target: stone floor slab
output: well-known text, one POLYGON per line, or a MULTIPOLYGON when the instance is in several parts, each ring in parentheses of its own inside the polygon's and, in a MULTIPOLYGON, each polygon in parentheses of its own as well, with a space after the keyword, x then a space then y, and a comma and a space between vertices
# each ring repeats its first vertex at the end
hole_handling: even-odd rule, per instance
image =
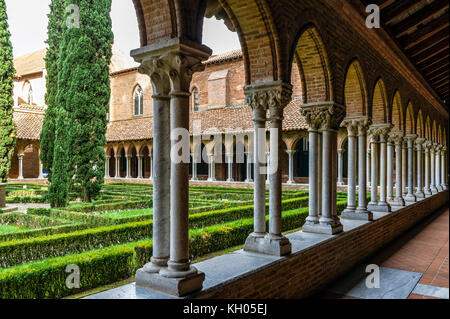
POLYGON ((380 267, 380 288, 368 288, 366 285, 366 279, 369 274, 365 272, 366 265, 357 268, 349 274, 334 284, 329 290, 330 292, 343 295, 364 299, 407 299, 420 279, 422 275, 421 273, 412 272, 382 267, 380 267))
POLYGON ((438 298, 445 299, 449 299, 449 288, 445 288, 427 285, 425 285, 418 283, 420 284, 417 284, 413 291, 414 294, 421 295, 438 298))
POLYGON ((176 299, 175 297, 163 294, 159 292, 139 287, 136 287, 135 283, 131 283, 126 285, 109 290, 83 298, 84 299, 176 299))

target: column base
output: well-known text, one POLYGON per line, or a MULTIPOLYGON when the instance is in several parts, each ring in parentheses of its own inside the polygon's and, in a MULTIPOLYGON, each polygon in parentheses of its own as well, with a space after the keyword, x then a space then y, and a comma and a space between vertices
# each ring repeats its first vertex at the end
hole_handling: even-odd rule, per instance
POLYGON ((443 191, 443 187, 441 185, 437 186, 438 193, 439 192, 443 191))
POLYGON ((166 267, 167 267, 167 263, 169 259, 170 258, 159 258, 151 257, 151 262, 148 263, 144 265, 143 270, 144 271, 148 273, 159 273, 160 270, 166 267))
POLYGON ((444 190, 448 190, 448 185, 444 184, 443 186, 442 184, 442 189, 444 190))
POLYGON ((417 202, 417 200, 416 196, 411 194, 407 194, 404 198, 405 202, 413 202, 411 203, 417 202))
POLYGON ((392 206, 396 206, 403 207, 405 206, 405 202, 403 198, 394 198, 393 200, 388 203, 392 206))
POLYGON ((324 222, 317 224, 307 224, 303 225, 302 230, 303 232, 314 233, 323 234, 334 235, 343 232, 343 226, 340 222, 328 223, 322 223, 324 222))
POLYGON ((424 192, 425 196, 429 196, 432 195, 431 190, 432 189, 424 189, 424 192))
POLYGON ((247 179, 243 182, 248 183, 253 183, 253 180, 251 179, 247 179))
POLYGON ((357 209, 359 210, 344 210, 341 215, 341 218, 348 219, 357 220, 372 221, 373 219, 373 213, 367 210, 357 209))
POLYGON ((175 296, 180 297, 187 295, 194 292, 199 291, 203 288, 203 282, 205 278, 205 274, 203 272, 199 272, 193 267, 191 267, 191 273, 185 277, 179 278, 172 278, 166 277, 158 273, 149 273, 143 270, 143 268, 137 270, 135 278, 136 278, 136 286, 155 290, 175 296))
POLYGON ((425 197, 425 193, 421 191, 422 192, 416 192, 415 195, 417 199, 424 199, 425 197))
POLYGON ((385 202, 379 202, 377 205, 375 210, 372 211, 381 212, 390 212, 392 211, 390 206, 389 203, 385 202))
POLYGON ((369 202, 367 206, 367 210, 372 211, 377 211, 378 205, 378 203, 376 202, 369 202))
POLYGON ((337 185, 338 186, 345 186, 344 182, 339 182, 338 180, 337 185))
POLYGON ((438 193, 439 192, 437 188, 435 187, 431 187, 431 194, 434 195, 438 193))
POLYGON ((210 178, 206 180, 209 182, 214 182, 217 180, 215 179, 210 179, 210 178))
POLYGON ((228 179, 225 181, 230 182, 234 182, 234 179, 230 178, 232 179, 228 179))
POLYGON ((247 239, 244 246, 244 251, 253 252, 267 255, 276 256, 284 256, 290 254, 292 249, 291 244, 287 238, 283 236, 275 236, 268 234, 264 237, 254 236, 250 235, 247 239))
POLYGON ((293 185, 291 184, 295 184, 295 181, 291 180, 288 180, 286 184, 293 185))

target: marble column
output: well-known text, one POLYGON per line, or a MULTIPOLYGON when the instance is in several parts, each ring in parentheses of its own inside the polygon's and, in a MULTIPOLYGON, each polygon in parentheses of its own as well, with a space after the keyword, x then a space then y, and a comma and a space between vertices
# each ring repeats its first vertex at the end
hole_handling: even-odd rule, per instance
POLYGON ((416 162, 417 172, 417 179, 416 177, 417 185, 417 189, 416 194, 415 194, 418 199, 422 199, 425 198, 425 195, 422 183, 423 179, 422 166, 423 168, 422 157, 422 147, 425 140, 424 138, 417 138, 415 142, 416 144, 416 148, 417 158, 416 162))
POLYGON ((443 146, 441 150, 441 185, 443 190, 448 190, 447 180, 447 176, 446 172, 447 168, 446 155, 447 147, 445 146, 443 146))
POLYGON ((131 178, 131 163, 132 157, 131 155, 127 155, 126 157, 127 161, 126 170, 126 178, 129 179, 131 178))
POLYGON ((136 177, 137 179, 141 179, 143 178, 142 173, 142 164, 143 156, 142 156, 138 154, 137 157, 137 173, 136 177))
POLYGON ((194 152, 192 155, 192 176, 191 180, 193 181, 197 181, 198 179, 197 170, 196 155, 194 152))
POLYGON ((319 179, 315 177, 319 175, 319 150, 318 130, 320 123, 317 118, 311 116, 307 118, 309 126, 309 193, 309 214, 303 227, 312 228, 319 223, 319 209, 318 205, 319 201, 319 179))
MULTIPOLYGON (((170 213, 170 217, 165 214, 164 218, 169 220, 170 230, 165 228, 160 235, 169 243, 169 256, 164 256, 164 264, 168 257, 167 266, 155 265, 160 267, 159 271, 153 273, 140 268, 136 274, 136 285, 157 290, 171 295, 182 296, 202 289, 205 274, 199 271, 191 265, 189 250, 189 157, 190 153, 189 122, 190 86, 193 73, 204 69, 202 62, 210 56, 212 52, 207 46, 198 45, 192 47, 176 38, 164 42, 134 50, 131 54, 137 62, 141 63, 140 69, 151 75, 154 92, 161 93, 163 100, 158 103, 161 121, 154 120, 154 136, 165 137, 153 145, 155 166, 153 191, 160 192, 164 190, 170 199, 170 213), (155 79, 162 80, 164 92, 159 92, 155 89, 155 79), (170 84, 170 91, 167 95, 167 78, 170 84), (163 189, 170 184, 170 193, 163 189), (155 123, 159 125, 157 130, 155 123)), ((153 218, 153 224, 158 223, 153 218)))
POLYGON ((371 150, 370 146, 367 150, 366 163, 366 168, 367 186, 371 186, 371 161, 372 163, 371 156, 371 150))
MULTIPOLYGON (((270 152, 267 152, 266 155, 266 160, 267 170, 270 170, 270 152)), ((266 184, 269 184, 270 182, 270 178, 269 174, 266 174, 266 184)))
POLYGON ((356 170, 357 144, 358 122, 349 118, 346 118, 343 123, 347 128, 348 134, 348 168, 347 197, 348 195, 347 203, 347 207, 342 213, 341 218, 350 218, 355 214, 357 206, 356 205, 356 170))
POLYGON ((404 139, 402 146, 402 166, 401 164, 402 172, 402 191, 404 195, 407 193, 407 187, 408 183, 407 174, 409 162, 408 164, 407 147, 407 145, 405 140, 404 139))
POLYGON ((408 175, 408 192, 406 196, 405 197, 405 201, 410 202, 416 202, 417 199, 414 193, 413 176, 414 172, 413 165, 414 147, 414 143, 417 137, 417 135, 413 134, 409 134, 405 136, 405 138, 407 142, 408 164, 407 177, 408 175))
POLYGON ((343 175, 344 167, 343 163, 344 159, 344 154, 345 150, 343 149, 339 149, 337 150, 338 158, 338 176, 337 185, 341 186, 344 185, 343 175))
POLYGON ((295 150, 286 150, 286 152, 288 155, 289 171, 288 175, 288 179, 287 184, 293 184, 295 183, 294 179, 293 174, 294 167, 293 166, 295 150))
POLYGON ((43 170, 43 164, 39 158, 39 177, 37 178, 42 179, 44 179, 43 170))
POLYGON ((115 159, 115 178, 120 178, 120 156, 119 158, 116 154, 115 159))
POLYGON ((244 246, 244 250, 270 255, 281 256, 286 255, 291 253, 291 245, 288 239, 282 235, 282 210, 281 206, 282 186, 282 174, 280 165, 281 151, 281 140, 283 113, 284 107, 291 101, 292 85, 280 81, 249 85, 245 87, 245 92, 248 104, 253 108, 254 112, 255 131, 254 135, 255 173, 255 202, 254 231, 247 239, 244 246), (264 156, 266 113, 267 107, 270 112, 270 151, 265 172, 269 178, 269 230, 266 234, 265 209, 265 186, 263 176, 264 171, 260 171, 261 161, 261 157, 264 156))
POLYGON ((396 184, 395 197, 391 205, 395 206, 399 206, 401 207, 405 206, 405 202, 403 196, 403 188, 402 167, 403 159, 402 161, 403 152, 402 148, 403 142, 403 132, 399 130, 390 132, 390 138, 394 141, 395 145, 395 159, 396 161, 395 166, 396 184))
POLYGON ((387 188, 386 192, 387 196, 387 202, 391 204, 394 200, 393 188, 394 176, 393 178, 394 164, 394 142, 390 136, 388 137, 387 148, 387 177, 386 175, 387 181, 387 188))
POLYGON ((149 157, 149 180, 153 180, 154 170, 153 156, 151 154, 149 157))
MULTIPOLYGON (((337 130, 344 117, 345 109, 341 106, 332 102, 326 102, 322 103, 317 103, 305 104, 301 106, 302 112, 311 128, 320 127, 319 131, 322 133, 322 200, 321 215, 318 223, 313 224, 308 219, 302 228, 303 232, 308 232, 330 234, 336 234, 343 231, 342 225, 337 217, 336 206, 335 200, 336 196, 337 170, 335 158, 337 150, 337 130)), ((310 131, 310 153, 315 154, 314 149, 311 152, 311 144, 315 145, 314 136, 310 131)), ((310 197, 311 191, 315 189, 315 185, 310 185, 310 197)), ((315 176, 314 172, 310 171, 310 176, 315 176)), ((314 202, 310 199, 310 205, 314 202)), ((310 218, 312 208, 310 206, 310 218)), ((312 163, 310 158, 310 169, 312 163)), ((310 178, 310 183, 314 179, 310 178)))
POLYGON ((379 174, 380 178, 380 195, 378 204, 377 211, 387 212, 391 212, 391 208, 390 205, 387 201, 387 180, 386 182, 387 176, 387 145, 388 135, 392 128, 392 124, 384 124, 380 126, 380 136, 379 134, 380 142, 380 170, 379 174))
POLYGON ((430 186, 431 192, 433 195, 438 193, 438 190, 436 186, 436 182, 435 177, 436 175, 435 170, 436 166, 435 153, 435 148, 436 144, 432 142, 431 141, 430 150, 430 173, 431 179, 430 186))
POLYGON ((435 180, 436 188, 437 188, 439 192, 443 190, 441 183, 441 158, 440 154, 442 146, 438 144, 437 144, 435 148, 435 158, 436 162, 435 167, 435 175, 436 173, 435 180))
POLYGON ((215 168, 215 155, 213 154, 208 154, 209 162, 209 172, 208 181, 216 181, 215 168))
POLYGON ((377 211, 378 199, 378 182, 379 174, 377 162, 378 152, 379 136, 378 130, 372 126, 371 126, 369 130, 370 137, 371 159, 371 199, 368 205, 368 210, 373 211, 377 211))
POLYGON ((251 156, 251 155, 248 151, 246 154, 247 161, 246 166, 246 178, 245 182, 248 183, 252 183, 253 181, 252 177, 251 176, 251 164, 252 164, 250 160, 251 156))
POLYGON ((233 175, 233 154, 226 154, 228 167, 228 173, 227 182, 234 182, 233 175))
POLYGON ((424 153, 424 169, 425 173, 424 186, 424 193, 427 197, 431 195, 431 190, 430 186, 431 182, 430 167, 430 150, 431 142, 427 141, 425 141, 423 145, 424 153))
POLYGON ((366 171, 367 167, 365 161, 366 156, 367 158, 367 133, 370 122, 367 118, 362 118, 358 123, 358 206, 356 212, 358 219, 366 220, 370 221, 373 220, 373 213, 367 210, 367 200, 366 196, 367 190, 367 183, 366 179, 367 173, 366 171))
POLYGON ((18 179, 24 179, 23 172, 23 162, 24 154, 19 154, 18 157, 18 167, 19 165, 18 179))
POLYGON ((110 156, 106 156, 105 167, 105 178, 109 178, 110 177, 109 174, 109 168, 110 156))

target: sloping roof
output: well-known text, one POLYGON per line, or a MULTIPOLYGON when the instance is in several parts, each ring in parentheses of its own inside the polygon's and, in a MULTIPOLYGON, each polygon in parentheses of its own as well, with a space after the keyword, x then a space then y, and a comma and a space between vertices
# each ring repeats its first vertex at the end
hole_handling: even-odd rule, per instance
POLYGON ((44 113, 14 111, 13 115, 13 119, 17 130, 17 138, 22 139, 35 140, 39 140, 44 118, 44 113))
MULTIPOLYGON (((18 77, 43 71, 45 68, 45 56, 48 49, 42 49, 18 57, 14 59, 14 66, 16 70, 16 76, 18 77)), ((138 64, 134 62, 132 58, 128 55, 124 54, 120 49, 113 45, 112 50, 113 55, 112 55, 110 67, 110 72, 112 73, 132 68, 137 67, 138 64)))
POLYGON ((206 65, 210 64, 221 63, 223 62, 239 59, 243 57, 241 49, 236 49, 238 50, 234 50, 218 55, 214 55, 204 62, 202 63, 206 65))
MULTIPOLYGON (((200 129, 201 134, 211 134, 228 132, 233 134, 240 133, 244 133, 253 131, 252 109, 248 106, 241 106, 237 107, 231 107, 216 109, 211 109, 192 113, 190 117, 190 131, 193 135, 193 123, 196 122, 201 126, 195 130, 200 129)), ((108 142, 148 140, 153 138, 153 118, 148 117, 146 118, 138 118, 129 120, 117 121, 112 122, 108 125, 106 137, 108 142)), ((283 130, 286 131, 307 129, 308 127, 305 119, 301 113, 298 101, 292 101, 285 109, 284 113, 283 130)), ((269 121, 266 127, 269 130, 269 121)))

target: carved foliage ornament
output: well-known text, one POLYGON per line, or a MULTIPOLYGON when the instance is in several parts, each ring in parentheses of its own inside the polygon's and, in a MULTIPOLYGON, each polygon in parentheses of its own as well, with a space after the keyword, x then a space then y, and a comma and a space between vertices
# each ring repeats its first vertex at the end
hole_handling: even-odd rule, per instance
POLYGON ((329 129, 338 130, 339 126, 344 118, 345 114, 345 108, 337 104, 330 104, 323 106, 316 106, 312 107, 302 108, 302 114, 305 118, 311 129, 329 129))

